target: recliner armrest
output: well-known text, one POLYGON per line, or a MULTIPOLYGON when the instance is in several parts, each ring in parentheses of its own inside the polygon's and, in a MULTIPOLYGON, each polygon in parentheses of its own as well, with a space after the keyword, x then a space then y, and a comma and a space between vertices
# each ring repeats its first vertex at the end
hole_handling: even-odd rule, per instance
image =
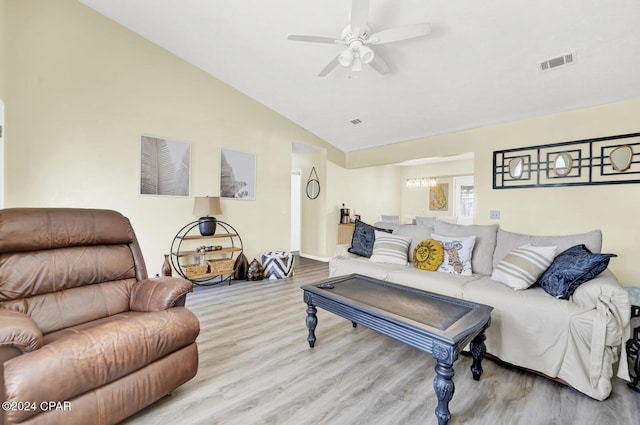
POLYGON ((24 314, 16 311, 0 308, 0 347, 14 347, 18 349, 23 353, 34 351, 40 348, 43 344, 43 334, 36 324, 31 318, 24 314))
POLYGON ((130 310, 144 312, 159 311, 180 305, 184 305, 184 298, 186 294, 192 291, 193 284, 188 280, 181 278, 162 277, 158 278, 146 279, 136 283, 133 287, 130 302, 130 310))

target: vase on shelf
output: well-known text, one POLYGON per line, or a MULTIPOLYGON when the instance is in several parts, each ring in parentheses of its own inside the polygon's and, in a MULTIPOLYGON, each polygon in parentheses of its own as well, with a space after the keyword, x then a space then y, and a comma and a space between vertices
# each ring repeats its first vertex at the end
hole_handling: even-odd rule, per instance
POLYGON ((162 276, 172 276, 172 270, 169 259, 169 255, 165 254, 164 257, 164 262, 162 266, 161 271, 162 276))

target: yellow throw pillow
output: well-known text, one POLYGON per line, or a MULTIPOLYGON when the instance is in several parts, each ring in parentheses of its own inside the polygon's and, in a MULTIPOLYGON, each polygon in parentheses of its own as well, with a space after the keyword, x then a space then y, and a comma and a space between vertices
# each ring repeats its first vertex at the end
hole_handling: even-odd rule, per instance
POLYGON ((420 242, 414 249, 414 266, 419 269, 424 270, 435 271, 443 261, 444 255, 444 250, 442 244, 438 241, 434 239, 427 239, 420 242))

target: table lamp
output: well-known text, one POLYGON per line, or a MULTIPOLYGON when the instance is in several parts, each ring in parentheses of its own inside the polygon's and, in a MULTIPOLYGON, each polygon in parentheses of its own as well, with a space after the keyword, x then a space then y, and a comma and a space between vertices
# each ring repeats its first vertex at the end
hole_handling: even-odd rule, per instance
POLYGON ((207 197, 195 197, 194 202, 193 215, 201 217, 198 219, 200 235, 205 236, 210 236, 215 235, 217 219, 211 215, 217 215, 222 214, 222 211, 219 197, 207 197))

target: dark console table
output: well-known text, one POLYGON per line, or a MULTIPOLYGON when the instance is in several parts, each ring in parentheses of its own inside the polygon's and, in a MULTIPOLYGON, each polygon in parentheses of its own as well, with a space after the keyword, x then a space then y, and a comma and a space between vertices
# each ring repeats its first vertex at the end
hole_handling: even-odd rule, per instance
POLYGON ((439 402, 434 412, 440 425, 446 424, 451 416, 448 405, 454 394, 453 364, 462 349, 470 342, 473 361, 471 368, 474 380, 479 380, 482 373, 481 363, 486 351, 484 330, 489 326, 492 307, 423 291, 359 275, 355 274, 328 279, 317 284, 302 286, 307 315, 308 341, 310 347, 314 347, 316 341, 315 330, 317 326, 317 306, 352 321, 354 327, 360 324, 430 354, 438 362, 435 368, 434 389, 439 402))

